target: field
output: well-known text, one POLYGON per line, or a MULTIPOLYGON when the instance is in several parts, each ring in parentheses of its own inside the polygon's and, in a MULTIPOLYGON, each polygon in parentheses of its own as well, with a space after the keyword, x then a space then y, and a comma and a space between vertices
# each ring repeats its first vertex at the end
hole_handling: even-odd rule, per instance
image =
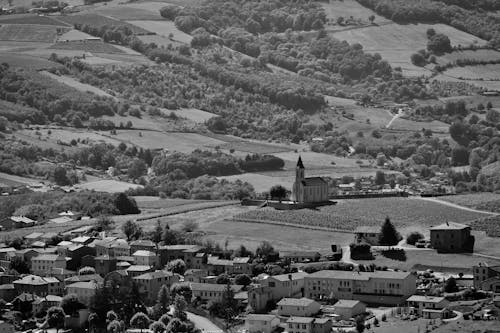
POLYGON ((454 67, 449 69, 444 72, 444 75, 453 77, 458 78, 462 78, 474 80, 500 80, 500 64, 491 64, 489 65, 481 65, 458 67, 454 67))
POLYGON ((191 108, 186 108, 175 110, 162 109, 164 108, 161 109, 165 115, 170 115, 168 114, 173 113, 175 114, 179 117, 185 118, 192 121, 196 123, 203 123, 208 120, 218 115, 209 112, 197 109, 191 108))
POLYGON ((75 185, 76 188, 87 190, 92 190, 100 192, 116 193, 123 192, 131 188, 138 188, 143 186, 141 185, 134 184, 113 180, 97 180, 99 181, 94 181, 86 183, 83 183, 75 185))
POLYGON ((17 24, 7 24, 0 26, 0 40, 13 41, 20 41, 18 42, 26 41, 45 42, 50 43, 54 42, 60 29, 54 26, 31 25, 17 24))
POLYGON ((474 50, 454 51, 450 53, 445 54, 437 58, 438 64, 446 64, 461 59, 471 59, 479 61, 483 61, 500 60, 500 52, 495 50, 489 49, 477 49, 479 50, 474 50))
POLYGON ((488 215, 468 211, 443 205, 435 202, 420 200, 416 198, 378 198, 374 199, 362 199, 340 200, 336 205, 323 207, 316 210, 277 211, 271 208, 257 209, 236 216, 235 218, 255 220, 265 220, 332 228, 334 229, 353 230, 359 226, 377 226, 382 224, 385 217, 389 217, 396 227, 406 230, 419 230, 448 221, 452 221, 462 223, 471 221, 488 215))
POLYGON ((55 26, 70 27, 66 22, 62 22, 57 19, 51 17, 45 16, 39 16, 35 14, 17 14, 15 15, 9 15, 3 16, 5 17, 0 16, 0 24, 9 24, 42 25, 51 25, 55 26))
POLYGON ((64 41, 62 42, 58 42, 51 46, 50 45, 50 49, 63 50, 72 50, 72 51, 76 50, 93 53, 125 53, 121 49, 110 44, 99 41, 64 41))
POLYGON ((164 37, 168 37, 171 33, 173 36, 173 40, 188 44, 191 42, 192 38, 191 36, 179 30, 175 25, 174 21, 162 20, 163 21, 133 19, 129 19, 128 23, 132 24, 148 31, 150 31, 164 37))
POLYGON ((369 16, 374 15, 375 17, 375 23, 386 23, 391 21, 377 14, 373 11, 368 8, 364 7, 354 0, 330 0, 329 3, 321 3, 326 13, 328 18, 336 21, 338 17, 343 17, 347 19, 352 16, 355 19, 360 19, 366 23, 370 22, 369 21, 369 16))
POLYGON ((394 67, 399 66, 402 68, 405 75, 425 75, 430 73, 427 69, 415 66, 411 63, 410 58, 412 54, 421 49, 426 49, 427 41, 426 33, 427 29, 432 28, 437 32, 446 34, 450 38, 452 45, 467 45, 472 44, 483 45, 487 42, 474 36, 443 24, 410 24, 406 25, 392 24, 386 25, 369 27, 338 32, 332 34, 332 36, 340 40, 345 40, 351 43, 360 43, 365 51, 372 53, 378 53, 394 67))
POLYGON ((0 63, 8 63, 12 67, 21 67, 27 69, 34 70, 38 70, 51 68, 56 67, 60 67, 61 65, 48 60, 28 55, 23 54, 7 53, 0 53, 0 63))
POLYGON ((100 27, 105 25, 112 26, 126 26, 130 28, 135 34, 150 34, 151 32, 126 22, 121 21, 117 20, 104 16, 96 14, 89 13, 87 14, 80 14, 64 16, 59 17, 58 19, 67 23, 71 25, 78 24, 85 24, 97 27, 100 27))
POLYGON ((58 35, 57 41, 61 42, 64 41, 80 41, 85 40, 90 37, 93 37, 90 35, 75 29, 73 29, 69 31, 59 36, 58 35))
POLYGON ((287 147, 269 144, 247 141, 231 141, 233 142, 228 142, 220 146, 222 149, 226 149, 228 150, 233 149, 237 151, 252 153, 267 154, 271 154, 291 151, 291 149, 287 147))
POLYGON ((101 7, 95 10, 95 12, 101 15, 107 16, 119 20, 159 20, 164 19, 160 16, 159 11, 153 11, 141 8, 138 6, 134 7, 120 5, 111 7, 112 6, 101 7))
POLYGON ((158 35, 142 35, 136 37, 143 42, 148 44, 150 43, 154 43, 158 45, 160 47, 168 47, 170 44, 173 48, 174 47, 184 44, 183 43, 176 41, 172 39, 172 40, 167 37, 162 36, 158 35))
POLYGON ((493 212, 500 213, 500 194, 493 193, 489 192, 484 192, 482 193, 477 193, 448 196, 439 197, 439 200, 441 200, 475 209, 489 211, 493 212), (494 206, 492 205, 497 204, 494 206))
MULTIPOLYGON (((500 90, 500 80, 493 81, 479 80, 469 80, 471 79, 465 80, 459 79, 458 77, 452 76, 445 72, 444 74, 440 74, 434 77, 434 79, 440 81, 463 82, 474 85, 478 87, 483 88, 487 90, 500 90)), ((476 74, 475 69, 473 72, 467 71, 467 73, 475 76, 476 74)), ((488 73, 491 75, 495 75, 497 73, 488 73)), ((462 75, 465 73, 458 73, 462 75)), ((456 70, 457 72, 461 67, 456 70)), ((474 66, 475 68, 478 66, 474 66)), ((494 66, 496 65, 491 65, 494 66)))
POLYGON ((85 92, 89 92, 99 96, 111 97, 114 98, 113 96, 100 89, 90 85, 82 83, 70 77, 62 75, 61 76, 57 75, 51 73, 46 71, 42 71, 41 73, 59 82, 67 85, 80 91, 85 92))
POLYGON ((0 184, 4 184, 8 186, 27 185, 35 185, 40 184, 40 180, 30 178, 13 175, 8 174, 1 172, 0 173, 0 184))

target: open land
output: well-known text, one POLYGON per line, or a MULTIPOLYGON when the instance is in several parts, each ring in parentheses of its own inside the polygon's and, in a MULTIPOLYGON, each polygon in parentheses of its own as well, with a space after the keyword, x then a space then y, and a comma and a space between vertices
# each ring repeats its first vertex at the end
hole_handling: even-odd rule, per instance
POLYGON ((129 19, 127 22, 134 25, 144 29, 155 33, 160 36, 165 37, 169 37, 170 34, 172 34, 172 40, 181 42, 187 44, 191 42, 192 38, 191 36, 181 31, 176 27, 174 22, 165 20, 161 21, 149 20, 142 20, 134 19, 133 21, 129 19))

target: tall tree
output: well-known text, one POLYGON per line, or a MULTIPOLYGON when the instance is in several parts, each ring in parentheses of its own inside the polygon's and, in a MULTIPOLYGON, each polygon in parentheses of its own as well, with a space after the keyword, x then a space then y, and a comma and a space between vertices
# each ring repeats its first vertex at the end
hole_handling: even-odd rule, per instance
POLYGON ((142 234, 142 228, 139 226, 134 222, 130 220, 128 220, 122 225, 122 230, 126 237, 128 241, 129 241, 140 238, 142 234))
POLYGON ((271 198, 276 198, 281 202, 282 199, 286 198, 287 194, 287 192, 286 188, 281 185, 274 185, 270 190, 270 194, 271 198))
POLYGON ((186 319, 186 315, 185 311, 187 307, 187 303, 184 297, 180 295, 176 295, 174 302, 174 317, 178 318, 184 321, 186 319))
POLYGON ((49 326, 53 328, 56 328, 56 332, 58 332, 58 330, 64 326, 64 321, 65 315, 64 310, 60 307, 52 306, 54 307, 49 308, 47 312, 46 319, 49 326))
POLYGON ((130 326, 134 328, 140 329, 142 333, 142 330, 148 328, 150 321, 149 317, 144 313, 143 312, 139 312, 135 314, 134 314, 130 321, 130 326))
POLYGON ((163 313, 168 312, 168 307, 170 303, 170 292, 167 286, 165 284, 163 285, 162 285, 158 293, 157 298, 157 302, 156 302, 162 312, 163 313))
POLYGON ((401 237, 392 223, 389 218, 390 217, 386 217, 385 221, 381 228, 381 232, 379 236, 379 244, 381 245, 390 246, 397 245, 401 237))

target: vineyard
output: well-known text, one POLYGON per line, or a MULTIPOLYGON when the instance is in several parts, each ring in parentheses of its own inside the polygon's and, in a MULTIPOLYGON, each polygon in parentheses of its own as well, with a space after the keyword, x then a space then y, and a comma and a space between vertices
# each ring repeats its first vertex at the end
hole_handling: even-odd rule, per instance
POLYGON ((319 227, 326 227, 334 229, 353 230, 359 226, 374 226, 381 225, 387 215, 395 225, 400 228, 420 226, 427 227, 448 221, 452 221, 461 223, 468 222, 487 216, 486 214, 475 213, 442 205, 438 203, 406 198, 377 198, 372 199, 341 200, 337 205, 325 207, 315 210, 278 211, 271 208, 252 210, 235 216, 236 219, 249 220, 271 221, 319 227))
POLYGON ((491 212, 500 213, 500 195, 494 193, 488 192, 482 193, 477 193, 457 195, 440 197, 439 200, 441 200, 460 205, 479 210, 489 211, 491 212))
POLYGON ((476 230, 483 231, 485 232, 487 236, 492 237, 500 237, 500 216, 496 215, 498 216, 493 216, 476 220, 471 225, 472 228, 476 230))
POLYGON ((58 42, 50 47, 51 49, 68 50, 77 50, 86 52, 97 53, 124 53, 122 50, 109 44, 105 43, 101 41, 68 41, 66 42, 58 42))

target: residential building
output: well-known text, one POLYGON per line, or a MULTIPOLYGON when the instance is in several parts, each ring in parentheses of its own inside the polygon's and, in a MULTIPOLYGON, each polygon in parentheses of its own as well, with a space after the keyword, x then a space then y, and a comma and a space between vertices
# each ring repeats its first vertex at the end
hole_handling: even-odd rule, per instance
POLYGON ((475 289, 487 291, 492 291, 496 293, 500 293, 500 266, 490 266, 485 263, 481 263, 478 265, 473 267, 473 284, 475 289), (494 282, 499 281, 498 284, 494 282))
POLYGON ((149 266, 154 267, 158 266, 158 259, 157 255, 153 252, 146 250, 136 250, 138 251, 134 252, 132 256, 134 257, 134 263, 137 265, 149 266))
POLYGON ((320 300, 331 299, 344 299, 359 300, 365 303, 370 304, 395 305, 404 303, 407 298, 415 293, 416 289, 416 276, 409 272, 384 271, 364 272, 323 270, 311 274, 305 277, 305 296, 309 298, 320 300))
POLYGON ((328 318, 315 318, 313 322, 312 331, 312 333, 331 333, 332 331, 332 321, 328 318))
POLYGON ((407 299, 407 305, 415 310, 416 313, 426 319, 445 319, 449 317, 449 311, 446 310, 450 302, 444 297, 414 295, 407 299))
POLYGON ((236 257, 234 258, 233 259, 233 274, 244 274, 251 275, 252 273, 252 266, 250 261, 250 257, 236 257))
POLYGON ((317 302, 313 300, 304 297, 302 298, 284 298, 280 300, 277 304, 277 308, 279 316, 290 316, 307 317, 312 316, 318 313, 321 309, 321 305, 317 302))
POLYGON ((310 262, 317 262, 320 258, 321 256, 319 252, 313 251, 281 251, 280 253, 280 257, 286 260, 297 263, 310 262))
POLYGON ((97 240, 92 243, 94 245, 96 253, 96 256, 110 256, 110 257, 114 256, 112 245, 113 245, 114 239, 105 239, 101 240, 97 240))
POLYGON ((354 234, 354 242, 357 243, 365 243, 376 246, 379 245, 379 240, 381 233, 380 227, 372 226, 360 226, 355 229, 354 234))
POLYGON ((101 285, 104 283, 104 278, 101 276, 97 274, 88 274, 84 275, 76 275, 68 278, 64 280, 65 285, 67 286, 77 282, 85 282, 94 281, 101 285))
POLYGON ((231 274, 233 271, 233 261, 228 259, 220 259, 219 257, 215 256, 208 256, 207 258, 207 262, 206 267, 210 275, 219 275, 223 273, 226 273, 231 274))
POLYGON ((182 259, 186 264, 186 268, 204 268, 200 265, 202 264, 201 259, 196 259, 198 254, 201 252, 202 248, 197 245, 183 244, 178 245, 174 245, 160 246, 159 251, 160 261, 161 265, 165 265, 170 261, 177 259, 182 259))
POLYGON ((291 317, 286 320, 287 327, 289 329, 285 330, 289 333, 312 333, 313 323, 315 319, 316 318, 308 317, 291 317))
MULTIPOLYGON (((192 290, 193 298, 194 299, 198 298, 203 301, 210 302, 208 301, 217 302, 222 301, 222 297, 227 286, 220 284, 196 283, 189 283, 192 290)), ((238 293, 244 287, 240 285, 230 285, 234 293, 238 293)))
POLYGON ((203 269, 188 269, 184 274, 184 281, 189 282, 195 282, 200 283, 204 277, 208 276, 208 271, 207 271, 203 269))
POLYGON ((59 281, 63 281, 66 279, 76 275, 76 272, 74 271, 63 268, 54 268, 48 271, 47 270, 46 276, 54 277, 58 279, 59 281))
POLYGON ((195 254, 195 255, 192 262, 192 268, 195 269, 202 269, 206 267, 208 256, 206 253, 199 252, 195 254))
POLYGON ((130 246, 126 240, 122 239, 117 239, 112 243, 111 248, 114 255, 114 256, 119 257, 130 256, 130 246))
POLYGON ((16 297, 17 293, 15 288, 13 284, 9 283, 10 284, 1 284, 0 287, 0 298, 7 302, 10 302, 16 297))
POLYGON ((87 245, 93 242, 94 240, 94 238, 93 237, 85 236, 78 236, 78 237, 71 239, 71 242, 75 244, 86 245, 87 245))
POLYGON ((146 265, 131 265, 130 267, 126 269, 127 274, 132 278, 138 276, 139 276, 148 272, 153 271, 153 267, 146 265))
POLYGON ((27 275, 19 279, 14 281, 13 284, 15 289, 18 294, 23 293, 28 293, 33 294, 38 296, 55 295, 63 295, 63 283, 56 278, 52 277, 42 277, 34 275, 27 275))
POLYGON ((446 222, 446 223, 436 226, 430 228, 430 236, 431 246, 439 252, 457 253, 460 252, 473 252, 474 242, 474 238, 471 234, 471 228, 470 226, 452 222, 446 222))
POLYGON ((36 221, 24 216, 11 216, 10 218, 14 223, 14 227, 17 228, 21 228, 34 226, 36 223, 36 221))
POLYGON ((165 285, 170 289, 171 285, 180 281, 179 275, 167 271, 159 270, 158 271, 150 272, 142 274, 133 278, 133 280, 137 285, 139 289, 139 292, 145 301, 146 299, 149 303, 153 303, 156 299, 159 291, 162 286, 165 285))
POLYGON ((305 168, 302 161, 301 157, 299 157, 296 167, 295 181, 293 185, 291 200, 301 203, 313 203, 324 202, 328 201, 328 184, 323 178, 319 177, 305 177, 305 168))
POLYGON ((14 325, 11 324, 4 321, 0 321, 0 333, 14 333, 15 331, 14 325))
POLYGON ((43 233, 39 232, 33 232, 29 234, 23 237, 23 238, 27 244, 30 244, 36 241, 38 241, 42 239, 43 233))
POLYGON ((48 309, 53 306, 60 306, 62 300, 61 296, 52 295, 48 295, 43 297, 39 297, 34 300, 32 304, 33 313, 39 313, 48 309))
POLYGON ((16 257, 18 257, 20 258, 27 263, 28 266, 31 270, 31 264, 32 266, 31 260, 32 258, 37 256, 40 254, 39 250, 37 250, 32 248, 29 248, 25 249, 17 250, 15 253, 16 257))
POLYGON ((250 306, 254 312, 258 313, 262 313, 268 310, 268 304, 272 304, 270 302, 275 300, 273 293, 273 291, 270 287, 257 285, 258 286, 252 286, 248 292, 248 301, 250 306))
POLYGON ((32 270, 33 274, 42 276, 46 274, 46 272, 51 270, 55 268, 66 268, 66 259, 64 256, 56 254, 41 254, 38 256, 36 256, 31 259, 32 266, 32 270))
POLYGON ((156 244, 150 240, 136 240, 130 243, 130 253, 134 253, 137 251, 142 250, 147 251, 156 252, 156 244))
POLYGON ((335 314, 339 315, 340 319, 344 320, 348 320, 356 316, 365 312, 366 310, 366 305, 360 301, 356 300, 348 300, 342 299, 337 301, 333 306, 335 314))
POLYGON ((260 282, 262 286, 269 287, 273 295, 273 300, 277 301, 285 297, 304 297, 304 285, 305 277, 309 275, 304 272, 296 272, 298 273, 284 274, 280 275, 270 276, 260 282))
POLYGON ((93 281, 82 282, 78 282, 71 284, 66 287, 67 294, 76 294, 79 301, 88 306, 92 297, 94 297, 99 286, 98 282, 91 280, 93 281))
POLYGON ((117 259, 108 255, 102 255, 94 258, 94 266, 97 274, 104 276, 110 272, 111 272, 117 269, 116 268, 117 259))
POLYGON ((245 323, 245 327, 248 333, 270 333, 274 331, 278 327, 280 323, 280 319, 276 315, 262 314, 249 314, 246 318, 245 323))
POLYGON ((0 248, 0 260, 2 260, 10 262, 11 259, 15 256, 17 251, 15 248, 11 247, 6 247, 8 248, 0 248))
POLYGON ((69 246, 66 250, 66 257, 72 258, 67 263, 67 268, 72 270, 76 270, 82 266, 82 258, 87 255, 95 256, 95 248, 86 245, 80 244, 69 246))

